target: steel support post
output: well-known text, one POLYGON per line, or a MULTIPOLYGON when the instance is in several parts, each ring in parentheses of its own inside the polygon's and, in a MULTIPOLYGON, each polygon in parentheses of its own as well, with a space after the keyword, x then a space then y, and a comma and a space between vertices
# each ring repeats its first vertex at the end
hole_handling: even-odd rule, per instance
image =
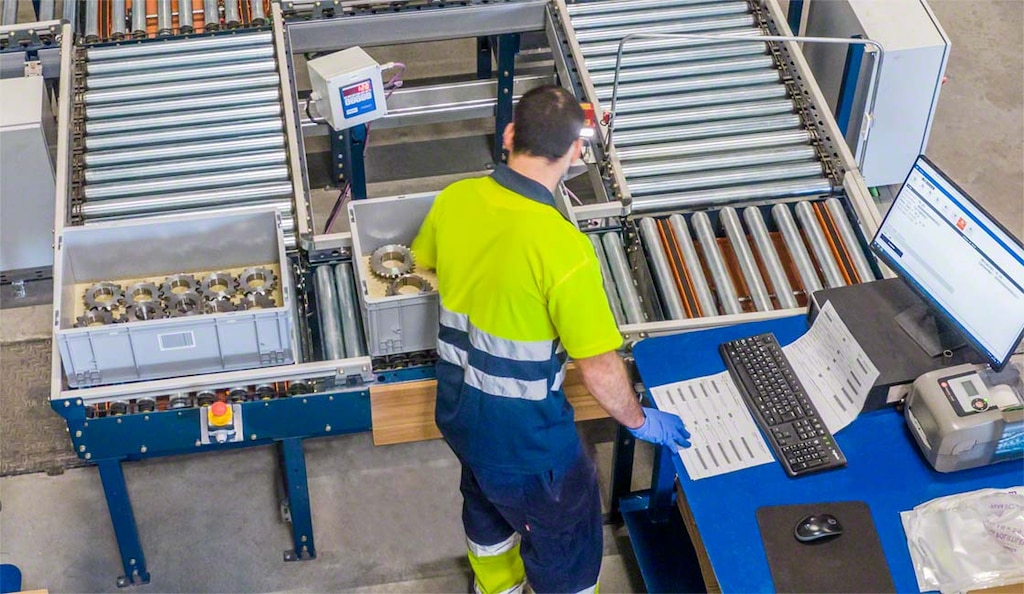
MULTIPOLYGON (((850 45, 848 48, 837 100, 836 121, 841 132, 844 136, 848 136, 848 132, 863 59, 865 45, 850 45)), ((860 39, 861 35, 855 35, 851 38, 860 39)))
POLYGON ((302 438, 293 437, 278 441, 280 461, 282 467, 287 499, 287 507, 290 513, 292 527, 293 549, 284 552, 284 561, 300 561, 316 559, 310 503, 302 438))
POLYGON ((515 71, 515 59, 519 49, 520 34, 507 34, 496 36, 492 42, 496 47, 497 55, 497 98, 495 118, 496 130, 494 143, 493 158, 496 164, 504 161, 504 154, 502 138, 505 127, 512 121, 513 111, 513 86, 515 71))
POLYGON ((635 440, 631 433, 622 424, 617 424, 616 438, 612 455, 612 466, 610 514, 613 520, 617 520, 620 514, 619 505, 622 498, 629 495, 632 491, 631 486, 634 462, 635 440))
POLYGON ((335 174, 335 179, 339 181, 344 178, 350 185, 353 199, 363 199, 367 198, 365 163, 364 157, 368 130, 364 124, 339 132, 331 130, 331 140, 332 162, 335 174))
POLYGON ((482 36, 477 38, 477 79, 485 80, 492 78, 492 50, 489 36, 482 36))
POLYGON ((106 459, 98 462, 97 464, 125 574, 118 578, 116 583, 120 587, 150 583, 150 576, 146 564, 132 507, 120 459, 106 459))

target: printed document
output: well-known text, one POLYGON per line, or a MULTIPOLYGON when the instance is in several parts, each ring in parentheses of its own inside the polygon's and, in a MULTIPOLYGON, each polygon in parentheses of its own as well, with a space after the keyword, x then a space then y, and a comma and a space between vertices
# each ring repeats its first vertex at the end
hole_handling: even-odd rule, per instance
POLYGON ((829 431, 835 434, 855 419, 862 409, 870 390, 879 376, 879 372, 839 316, 830 302, 826 302, 809 330, 801 337, 782 349, 829 431))
POLYGON ((692 447, 677 450, 692 481, 771 462, 774 458, 728 372, 718 374, 652 388, 650 392, 660 410, 677 414, 684 422, 691 435, 692 447))

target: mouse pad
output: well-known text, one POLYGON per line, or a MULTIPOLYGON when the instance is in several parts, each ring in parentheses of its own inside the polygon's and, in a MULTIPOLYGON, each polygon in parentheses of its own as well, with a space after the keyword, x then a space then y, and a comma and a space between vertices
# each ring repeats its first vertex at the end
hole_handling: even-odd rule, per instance
POLYGON ((776 591, 797 593, 826 592, 865 593, 893 593, 895 588, 868 506, 862 501, 848 501, 797 505, 760 507, 756 514, 776 591), (834 515, 844 529, 842 535, 803 544, 795 538, 794 529, 801 520, 811 514, 826 513, 834 515))

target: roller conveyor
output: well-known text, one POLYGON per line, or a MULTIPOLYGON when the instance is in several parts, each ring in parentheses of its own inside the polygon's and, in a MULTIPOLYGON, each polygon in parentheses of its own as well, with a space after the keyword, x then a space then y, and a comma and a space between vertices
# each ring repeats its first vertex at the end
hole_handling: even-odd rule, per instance
MULTIPOLYGON (((97 135, 166 128, 176 128, 187 125, 210 124, 227 121, 265 120, 280 123, 281 107, 277 101, 222 109, 206 109, 166 115, 146 115, 138 117, 124 117, 108 120, 88 121, 86 127, 87 137, 97 135)), ((245 130, 240 130, 241 135, 247 134, 245 130)), ((273 130, 281 130, 278 124, 273 130)), ((206 105, 211 102, 207 98, 206 105)))
POLYGON ((243 62, 261 59, 273 59, 274 51, 269 41, 264 44, 248 47, 242 46, 221 50, 212 50, 164 56, 160 55, 155 56, 101 61, 91 61, 86 64, 86 71, 90 76, 97 75, 119 74, 154 69, 224 63, 243 62))
POLYGON ((778 131, 783 130, 800 130, 801 119, 795 114, 783 114, 708 122, 656 127, 637 130, 623 131, 616 135, 616 146, 623 147, 654 144, 667 137, 677 140, 734 136, 741 133, 778 131))
MULTIPOLYGON (((733 186, 743 183, 752 183, 813 177, 821 172, 821 164, 815 160, 801 163, 764 165, 756 167, 745 167, 715 171, 649 178, 635 183, 634 188, 638 205, 644 202, 643 195, 658 195, 664 199, 664 192, 676 192, 701 189, 718 189, 724 186, 733 186)), ((691 205, 696 201, 690 200, 691 205)), ((688 203, 683 201, 683 205, 688 203)))
POLYGON ((711 122, 721 120, 733 120, 737 118, 790 114, 794 114, 795 106, 790 99, 768 99, 768 100, 726 105, 718 107, 703 107, 679 109, 650 114, 642 113, 622 115, 616 120, 616 128, 620 133, 616 139, 621 145, 622 133, 636 129, 659 128, 667 124, 683 124, 711 122))
MULTIPOLYGON (((822 199, 739 209, 728 207, 667 216, 643 215, 628 224, 636 227, 635 236, 642 246, 666 321, 791 309, 805 306, 811 293, 824 287, 841 286, 850 275, 871 271, 864 261, 865 271, 857 271, 854 263, 844 261, 839 252, 856 253, 854 241, 832 232, 819 221, 818 215, 829 209, 829 203, 822 199)), ((612 261, 605 287, 610 302, 632 307, 633 315, 625 315, 627 325, 641 323, 645 314, 653 322, 651 308, 644 308, 637 297, 636 274, 627 275, 612 261)), ((596 247, 601 242, 611 259, 623 259, 626 247, 616 231, 590 235, 596 247)))
MULTIPOLYGON (((767 54, 768 49, 767 44, 761 44, 745 42, 733 44, 721 44, 713 47, 701 46, 689 48, 678 48, 674 46, 667 50, 641 52, 624 55, 622 59, 622 64, 627 67, 636 66, 651 66, 665 64, 677 64, 686 62, 767 54)), ((605 57, 596 57, 588 59, 588 68, 593 75, 599 72, 614 70, 616 63, 616 57, 613 53, 605 57)))
POLYGON ((810 145, 797 145, 770 149, 757 149, 716 153, 678 160, 666 160, 624 165, 623 170, 631 179, 640 180, 647 177, 679 173, 691 173, 734 168, 742 166, 775 164, 796 161, 811 161, 817 155, 810 145))
MULTIPOLYGON (((620 84, 619 95, 625 97, 670 97, 673 93, 746 86, 767 83, 776 83, 782 80, 779 71, 773 68, 764 68, 755 70, 733 73, 709 74, 654 82, 642 81, 620 84)), ((610 104, 613 93, 613 86, 611 82, 596 87, 597 98, 610 104)))
MULTIPOLYGON (((773 3, 726 0, 555 0, 553 47, 563 47, 570 78, 608 124, 601 128, 598 166, 605 177, 607 197, 622 201, 621 231, 597 231, 592 239, 609 260, 606 291, 611 302, 636 299, 634 315, 624 315, 627 336, 741 322, 747 314, 779 315, 805 305, 814 290, 875 279, 849 192, 867 193, 860 180, 848 178, 854 161, 830 140, 841 135, 819 112, 824 101, 815 95, 814 80, 792 56, 800 49, 757 37, 788 35, 773 3), (653 33, 692 34, 736 38, 721 43, 693 38, 632 38, 620 57, 620 42, 627 36, 653 33), (620 251, 630 255, 628 277, 610 261, 620 251), (719 316, 717 322, 697 322, 719 316)), ((583 228, 604 226, 596 208, 583 228)))
MULTIPOLYGON (((690 19, 666 22, 659 22, 657 11, 645 11, 649 20, 644 23, 625 26, 617 26, 592 28, 577 32, 576 38, 582 44, 612 41, 616 42, 627 35, 637 33, 690 33, 727 30, 748 26, 754 26, 755 20, 751 15, 728 16, 705 19, 690 19)), ((588 52, 584 49, 584 56, 588 52)))
MULTIPOLYGON (((660 302, 653 306, 639 299, 640 310, 625 316, 625 326, 723 316, 732 321, 745 314, 777 312, 805 306, 811 291, 876 278, 852 218, 840 197, 846 186, 840 172, 851 165, 838 165, 822 138, 829 135, 801 87, 804 83, 773 41, 714 43, 704 39, 637 39, 631 40, 621 58, 614 113, 603 137, 604 159, 598 163, 611 183, 608 195, 623 200, 622 231, 597 233, 604 251, 643 255, 643 259, 628 258, 628 278, 609 261, 609 301, 653 296, 660 302)), ((625 35, 649 33, 693 33, 745 38, 781 34, 766 25, 765 6, 730 0, 592 0, 558 5, 558 16, 581 91, 602 112, 611 112, 619 43, 625 35)))
MULTIPOLYGON (((776 180, 804 182, 777 185, 774 192, 761 186, 757 199, 787 198, 806 194, 807 188, 825 188, 823 194, 831 194, 834 181, 825 167, 791 162, 797 153, 800 161, 819 159, 816 155, 807 156, 815 137, 786 85, 785 71, 768 42, 728 42, 719 44, 697 39, 638 39, 630 40, 622 54, 611 140, 616 153, 626 187, 618 188, 625 198, 638 202, 641 197, 657 196, 660 209, 668 204, 662 195, 698 189, 718 189, 776 180), (728 174, 716 173, 700 176, 700 169, 674 166, 679 162, 723 151, 749 151, 755 149, 780 150, 785 154, 777 164, 763 158, 744 163, 733 158, 728 174), (653 175, 691 174, 701 179, 649 179, 653 175), (795 145, 804 145, 801 151, 790 150, 795 145)), ((611 109, 618 44, 626 35, 660 33, 722 34, 755 38, 766 33, 760 17, 750 3, 724 0, 654 2, 643 0, 594 0, 565 4, 566 36, 574 40, 579 53, 575 57, 584 89, 593 89, 594 98, 605 112, 611 109)), ((682 196, 681 206, 694 207, 693 196, 682 196)))
POLYGON ((85 105, 119 103, 182 96, 205 96, 219 92, 249 89, 271 88, 279 85, 280 79, 276 73, 260 74, 228 77, 220 80, 205 80, 176 82, 128 87, 89 90, 82 93, 85 105))
POLYGON ((768 99, 784 99, 788 97, 787 91, 783 85, 765 84, 744 87, 688 93, 666 97, 649 97, 633 99, 620 98, 617 104, 617 112, 620 118, 619 123, 629 114, 647 114, 652 111, 699 107, 712 110, 715 106, 728 106, 741 105, 746 102, 768 99))
MULTIPOLYGON (((640 39, 630 44, 630 55, 640 52, 669 49, 700 48, 705 50, 711 47, 706 41, 701 40, 666 38, 667 39, 640 39)), ((581 53, 589 60, 593 60, 600 64, 609 57, 613 58, 613 63, 618 50, 619 42, 615 40, 606 42, 581 44, 581 53)), ((739 26, 730 26, 714 29, 715 34, 721 36, 742 38, 760 35, 759 31, 741 23, 739 26)), ((624 56, 623 60, 630 59, 635 59, 624 56)), ((588 4, 598 4, 596 1, 588 4)), ((570 3, 569 7, 576 6, 570 3)), ((756 47, 755 43, 749 44, 756 47)))
POLYGON ((160 146, 145 148, 119 148, 110 150, 87 152, 82 158, 88 172, 89 168, 134 163, 170 160, 170 159, 211 155, 235 155, 249 151, 257 151, 267 149, 283 148, 286 143, 285 134, 270 134, 245 137, 240 139, 231 138, 214 141, 205 141, 176 144, 171 146, 160 146))
MULTIPOLYGON (((77 49, 74 67, 78 73, 75 113, 83 121, 76 128, 77 163, 72 218, 83 222, 113 220, 274 204, 296 197, 290 161, 278 56, 272 32, 263 30, 236 31, 197 38, 175 36, 165 30, 170 22, 161 12, 157 34, 164 36, 159 42, 146 40, 114 46, 94 45, 77 49)), ((287 245, 294 248, 297 236, 293 207, 284 212, 287 245)), ((158 7, 165 11, 169 2, 158 7)))
MULTIPOLYGON (((172 37, 176 35, 252 26, 261 26, 267 24, 271 0, 244 0, 244 9, 238 0, 114 0, 69 0, 64 3, 63 17, 81 31, 83 40, 89 43, 130 38, 172 37)), ((55 0, 42 0, 39 4, 41 21, 47 21, 53 18, 55 0)), ((7 0, 3 7, 12 9, 18 5, 19 0, 7 0)))
POLYGON ((233 93, 219 93, 194 97, 182 97, 173 99, 103 105, 85 106, 85 116, 87 121, 94 124, 99 120, 111 118, 123 118, 128 116, 148 114, 158 115, 183 111, 206 109, 213 105, 223 108, 250 104, 265 103, 280 104, 280 92, 278 88, 270 87, 263 89, 256 89, 233 93))

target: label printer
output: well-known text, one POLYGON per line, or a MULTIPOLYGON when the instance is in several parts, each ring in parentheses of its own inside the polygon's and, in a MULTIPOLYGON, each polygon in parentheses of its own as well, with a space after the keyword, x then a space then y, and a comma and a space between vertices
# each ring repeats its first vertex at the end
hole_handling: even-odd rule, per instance
POLYGON ((927 372, 915 380, 905 403, 904 415, 911 433, 930 464, 939 472, 950 472, 1024 457, 1024 387, 1021 363, 1008 364, 1002 372, 996 372, 983 365, 965 364, 927 372))

